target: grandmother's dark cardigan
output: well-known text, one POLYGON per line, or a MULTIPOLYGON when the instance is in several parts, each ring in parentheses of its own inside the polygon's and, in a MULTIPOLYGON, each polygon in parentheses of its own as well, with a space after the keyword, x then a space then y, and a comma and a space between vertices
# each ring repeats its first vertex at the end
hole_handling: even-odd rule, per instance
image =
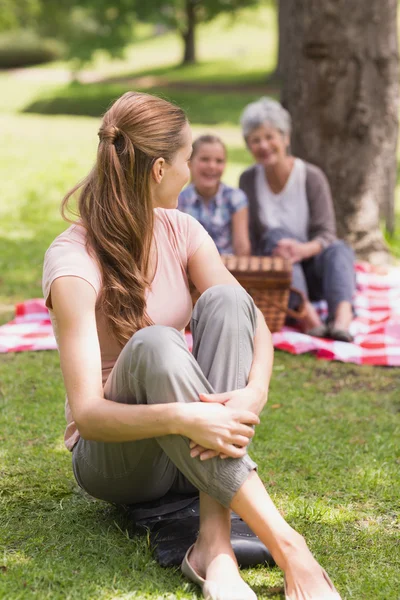
MULTIPOLYGON (((306 167, 306 193, 310 217, 308 235, 309 241, 318 240, 324 249, 337 239, 336 232, 336 224, 333 203, 329 184, 327 178, 320 168, 309 163, 305 163, 306 167)), ((249 204, 249 230, 252 249, 252 254, 258 255, 262 252, 263 240, 267 232, 259 216, 259 203, 256 191, 256 164, 240 174, 239 186, 246 194, 249 204)))

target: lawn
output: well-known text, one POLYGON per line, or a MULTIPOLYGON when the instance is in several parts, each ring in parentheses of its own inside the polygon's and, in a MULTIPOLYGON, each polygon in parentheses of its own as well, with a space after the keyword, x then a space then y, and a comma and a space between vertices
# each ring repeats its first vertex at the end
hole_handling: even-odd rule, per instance
MULTIPOLYGON (((165 39, 145 39, 131 47, 126 62, 99 60, 93 67, 106 82, 67 85, 51 81, 51 77, 17 79, 10 74, 1 75, 0 122, 3 143, 0 148, 0 324, 10 318, 16 301, 41 295, 41 265, 46 247, 65 226, 57 210, 63 194, 88 171, 94 161, 99 115, 114 97, 126 90, 130 81, 149 72, 158 84, 149 88, 186 106, 196 132, 213 130, 221 134, 229 146, 229 167, 224 180, 235 185, 239 174, 250 162, 237 125, 242 106, 261 94, 255 89, 273 69, 275 35, 270 11, 266 9, 254 24, 248 16, 224 31, 221 22, 202 28, 200 50, 202 63, 191 71, 172 67, 179 55, 179 41, 168 33, 165 39), (189 91, 165 84, 180 81, 209 84, 242 82, 242 88, 233 93, 189 91), (228 44, 248 49, 244 59, 229 72, 228 44), (259 21, 270 26, 271 36, 261 37, 259 21), (221 43, 208 44, 210 30, 221 43)), ((400 565, 399 528, 400 467, 398 370, 318 362, 312 356, 295 357, 277 352, 270 398, 251 450, 269 492, 290 523, 305 535, 313 551, 331 575, 345 600, 391 600, 399 597, 397 581, 400 565)), ((70 456, 63 446, 63 388, 56 351, 0 355, 0 474, 0 599, 72 600, 193 599, 201 596, 177 571, 158 568, 149 550, 146 537, 137 537, 126 513, 84 495, 75 484, 71 471, 70 456)), ((283 598, 277 591, 284 581, 279 570, 262 568, 245 571, 245 579, 254 587, 260 599, 283 598)), ((38 70, 51 73, 51 66, 38 70)))

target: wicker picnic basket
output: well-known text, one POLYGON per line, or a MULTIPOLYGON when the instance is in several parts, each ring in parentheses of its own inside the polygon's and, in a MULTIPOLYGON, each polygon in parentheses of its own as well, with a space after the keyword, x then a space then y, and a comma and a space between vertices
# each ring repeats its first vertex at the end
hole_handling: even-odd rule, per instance
MULTIPOLYGON (((284 324, 286 316, 290 316, 296 319, 302 318, 304 314, 304 297, 301 292, 291 287, 292 267, 290 261, 279 257, 243 256, 223 255, 221 257, 226 267, 252 297, 256 305, 263 314, 271 332, 279 331, 284 324), (288 308, 290 290, 299 295, 300 299, 298 308, 294 310, 288 308)), ((199 296, 198 291, 191 287, 192 298, 194 305, 199 296)))

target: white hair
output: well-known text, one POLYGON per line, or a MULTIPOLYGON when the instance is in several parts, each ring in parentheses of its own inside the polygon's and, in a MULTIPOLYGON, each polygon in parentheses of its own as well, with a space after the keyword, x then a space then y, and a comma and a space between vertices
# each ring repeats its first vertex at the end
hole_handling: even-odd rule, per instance
POLYGON ((290 135, 291 129, 291 118, 289 112, 278 102, 268 97, 263 97, 258 100, 247 105, 244 110, 241 116, 240 121, 244 138, 246 139, 251 132, 262 125, 267 124, 278 130, 283 134, 290 135))

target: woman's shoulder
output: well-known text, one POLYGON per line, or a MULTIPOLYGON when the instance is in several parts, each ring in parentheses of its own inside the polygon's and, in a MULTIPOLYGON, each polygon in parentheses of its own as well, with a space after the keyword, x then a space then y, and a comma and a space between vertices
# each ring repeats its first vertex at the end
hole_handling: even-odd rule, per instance
POLYGON ((323 200, 325 200, 325 204, 332 205, 332 198, 330 185, 327 177, 322 169, 316 165, 304 161, 305 167, 305 183, 307 199, 310 207, 320 205, 323 200))
POLYGON ((300 159, 296 159, 300 161, 304 164, 307 184, 316 182, 323 182, 327 181, 327 177, 322 169, 316 165, 300 159))
POLYGON ((240 176, 240 181, 248 181, 254 178, 256 174, 258 168, 258 164, 254 164, 249 167, 242 172, 240 176))
POLYGON ((86 239, 86 231, 84 227, 78 223, 74 223, 64 231, 59 234, 53 241, 47 249, 45 253, 45 263, 52 257, 56 256, 67 262, 71 255, 78 255, 82 258, 84 257, 92 262, 97 263, 87 250, 86 239))
POLYGON ((46 299, 49 297, 51 285, 56 278, 63 276, 75 276, 84 279, 90 283, 97 293, 100 289, 101 285, 101 276, 98 264, 88 251, 86 245, 86 232, 83 226, 77 223, 72 225, 67 229, 56 237, 47 250, 45 254, 43 268, 43 292, 46 299))
POLYGON ((199 222, 189 214, 177 209, 156 208, 155 211, 157 221, 165 229, 172 229, 175 233, 187 235, 187 230, 199 222))
POLYGON ((156 218, 156 227, 155 234, 159 243, 168 245, 179 249, 179 253, 181 257, 186 257, 185 260, 193 254, 195 250, 209 234, 204 228, 195 218, 188 214, 176 209, 171 209, 155 208, 156 218))
POLYGON ((63 243, 67 244, 76 242, 77 243, 85 243, 86 233, 84 227, 78 222, 70 224, 70 226, 56 236, 50 245, 49 248, 59 243, 63 243))

